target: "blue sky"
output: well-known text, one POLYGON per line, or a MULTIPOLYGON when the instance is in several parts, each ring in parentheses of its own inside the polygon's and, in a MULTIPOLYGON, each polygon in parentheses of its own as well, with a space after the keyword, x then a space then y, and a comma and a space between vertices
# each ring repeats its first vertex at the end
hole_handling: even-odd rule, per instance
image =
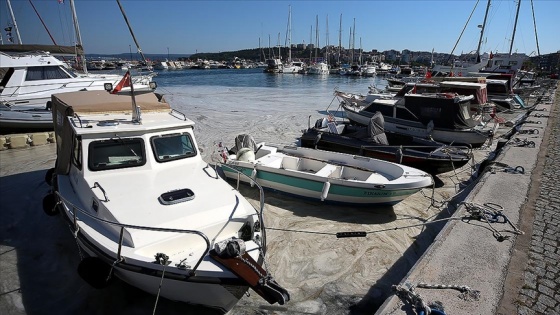
MULTIPOLYGON (((355 22, 355 47, 367 50, 401 50, 451 52, 473 10, 473 14, 454 53, 475 51, 480 37, 480 29, 476 26, 483 23, 487 0, 474 0, 422 1, 418 0, 328 1, 200 1, 120 0, 142 49, 145 53, 162 54, 191 54, 197 52, 212 52, 229 51, 260 47, 267 48, 279 44, 278 36, 282 47, 286 41, 289 5, 292 13, 291 43, 315 43, 316 17, 319 21, 319 45, 324 46, 327 40, 327 15, 328 21, 329 44, 338 45, 340 33, 343 46, 347 48, 349 44, 350 30, 355 22), (340 32, 340 17, 342 13, 342 28, 340 32)), ((112 54, 128 52, 130 44, 134 53, 135 46, 119 8, 116 0, 76 0, 75 4, 83 43, 86 53, 112 54)), ((490 8, 482 51, 509 51, 515 16, 517 2, 513 0, 493 0, 490 8)), ((560 0, 533 0, 539 44, 541 54, 551 53, 560 50, 560 24, 558 20, 560 9, 560 0)), ((72 45, 75 41, 72 28, 69 0, 65 0, 60 5, 58 0, 31 0, 58 45, 72 45)), ((10 0, 23 43, 53 44, 48 35, 28 0, 10 0)), ((533 24, 531 0, 522 0, 513 51, 535 54, 537 49, 533 24)), ((0 0, 0 22, 4 43, 6 39, 4 29, 11 21, 5 0, 0 0)))

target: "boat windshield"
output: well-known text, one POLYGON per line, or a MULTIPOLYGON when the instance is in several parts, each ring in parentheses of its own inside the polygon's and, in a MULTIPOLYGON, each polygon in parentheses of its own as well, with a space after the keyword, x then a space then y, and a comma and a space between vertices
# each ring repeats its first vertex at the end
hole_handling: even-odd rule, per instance
POLYGON ((115 138, 108 140, 94 141, 89 144, 88 163, 89 169, 93 171, 99 171, 111 169, 116 169, 140 166, 144 165, 146 162, 144 146, 144 141, 140 138, 115 138))
POLYGON ((54 65, 56 66, 48 66, 28 67, 27 69, 25 81, 29 81, 46 80, 50 80, 67 79, 72 77, 72 75, 65 71, 61 67, 54 65))
POLYGON ((152 147, 155 157, 158 162, 167 162, 172 160, 176 160, 194 156, 196 155, 196 149, 191 137, 190 134, 186 133, 179 134, 175 133, 176 134, 170 134, 159 136, 151 137, 152 147))

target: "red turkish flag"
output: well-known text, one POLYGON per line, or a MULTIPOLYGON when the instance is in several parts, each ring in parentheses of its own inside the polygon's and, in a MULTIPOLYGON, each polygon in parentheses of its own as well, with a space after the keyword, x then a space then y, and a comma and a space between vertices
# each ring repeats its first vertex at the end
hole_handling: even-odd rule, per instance
POLYGON ((131 86, 131 80, 130 73, 131 72, 127 71, 124 76, 121 80, 114 88, 111 93, 111 94, 115 94, 122 90, 122 88, 131 86))

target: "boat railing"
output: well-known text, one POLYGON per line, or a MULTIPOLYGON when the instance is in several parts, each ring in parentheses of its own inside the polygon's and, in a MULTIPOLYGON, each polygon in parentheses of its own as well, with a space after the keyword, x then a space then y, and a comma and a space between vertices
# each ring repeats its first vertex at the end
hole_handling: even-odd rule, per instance
POLYGON ((175 109, 172 109, 170 113, 170 115, 171 115, 176 118, 181 119, 184 121, 188 120, 187 119, 187 116, 183 113, 175 109), (177 116, 182 116, 182 118, 177 116))
MULTIPOLYGON (((241 179, 241 175, 248 179, 251 187, 256 186, 259 190, 259 210, 255 209, 261 223, 261 234, 263 239, 262 244, 266 244, 266 233, 263 214, 264 206, 264 191, 262 187, 256 180, 256 179, 241 172, 231 166, 228 166, 229 169, 237 174, 236 185, 236 189, 239 193, 239 187, 241 179)), ((266 252, 266 247, 262 245, 263 254, 267 253, 266 252)), ((219 162, 217 162, 221 165, 225 165, 223 163, 219 162)))
POLYGON ((67 208, 69 208, 72 214, 72 220, 75 236, 76 236, 80 228, 78 222, 78 217, 77 213, 78 211, 84 215, 94 220, 111 225, 116 226, 120 228, 116 263, 122 262, 124 259, 121 254, 124 238, 124 229, 134 229, 170 233, 181 233, 198 235, 206 242, 206 248, 204 252, 190 271, 190 276, 194 275, 197 269, 210 250, 210 242, 207 236, 202 232, 194 230, 178 229, 154 227, 133 225, 116 222, 100 218, 91 214, 87 211, 76 206, 70 201, 62 196, 59 192, 55 191, 55 196, 67 206, 72 206, 67 208))
MULTIPOLYGON (((80 89, 89 88, 96 86, 96 83, 110 81, 111 79, 101 77, 89 80, 85 80, 74 82, 53 82, 38 84, 32 84, 13 86, 7 87, 14 90, 9 94, 4 96, 11 97, 16 96, 20 97, 32 94, 42 93, 52 91, 63 89, 70 85, 74 86, 78 84, 80 89), (35 90, 24 93, 19 93, 20 89, 27 88, 40 88, 43 87, 45 88, 41 90, 35 90)), ((146 85, 145 78, 134 80, 133 78, 133 84, 146 85)), ((79 76, 79 78, 88 78, 83 76, 79 76)))

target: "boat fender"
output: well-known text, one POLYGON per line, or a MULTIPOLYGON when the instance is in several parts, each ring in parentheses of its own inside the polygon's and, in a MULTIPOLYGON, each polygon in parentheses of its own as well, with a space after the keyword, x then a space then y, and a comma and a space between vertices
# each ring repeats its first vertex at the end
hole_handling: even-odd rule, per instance
POLYGON ((52 186, 53 181, 53 177, 55 169, 56 168, 51 168, 46 172, 45 177, 45 182, 50 186, 52 186))
POLYGON ((396 150, 395 155, 396 159, 396 163, 402 164, 403 153, 402 146, 398 146, 400 147, 396 150))
POLYGON ((80 263, 78 267, 78 273, 83 280, 87 283, 94 288, 98 289, 102 289, 106 287, 111 284, 114 278, 112 275, 112 266, 106 263, 98 257, 85 257, 80 263))
POLYGON ((321 139, 322 135, 322 133, 318 133, 314 142, 314 148, 317 149, 317 145, 318 145, 321 139))
POLYGON ((214 248, 217 255, 223 258, 231 258, 240 256, 244 254, 246 250, 245 242, 241 239, 235 238, 230 239, 215 243, 214 248))
POLYGON ((321 193, 321 201, 323 201, 327 198, 330 188, 330 182, 326 181, 328 182, 325 182, 321 193))
POLYGON ((251 180, 250 186, 253 187, 254 187, 254 182, 256 181, 257 175, 257 171, 255 167, 252 171, 251 176, 252 182, 251 180))
POLYGON ((57 201, 54 193, 50 193, 44 197, 43 200, 43 209, 46 214, 50 216, 58 215, 59 211, 59 210, 57 206, 57 201))

